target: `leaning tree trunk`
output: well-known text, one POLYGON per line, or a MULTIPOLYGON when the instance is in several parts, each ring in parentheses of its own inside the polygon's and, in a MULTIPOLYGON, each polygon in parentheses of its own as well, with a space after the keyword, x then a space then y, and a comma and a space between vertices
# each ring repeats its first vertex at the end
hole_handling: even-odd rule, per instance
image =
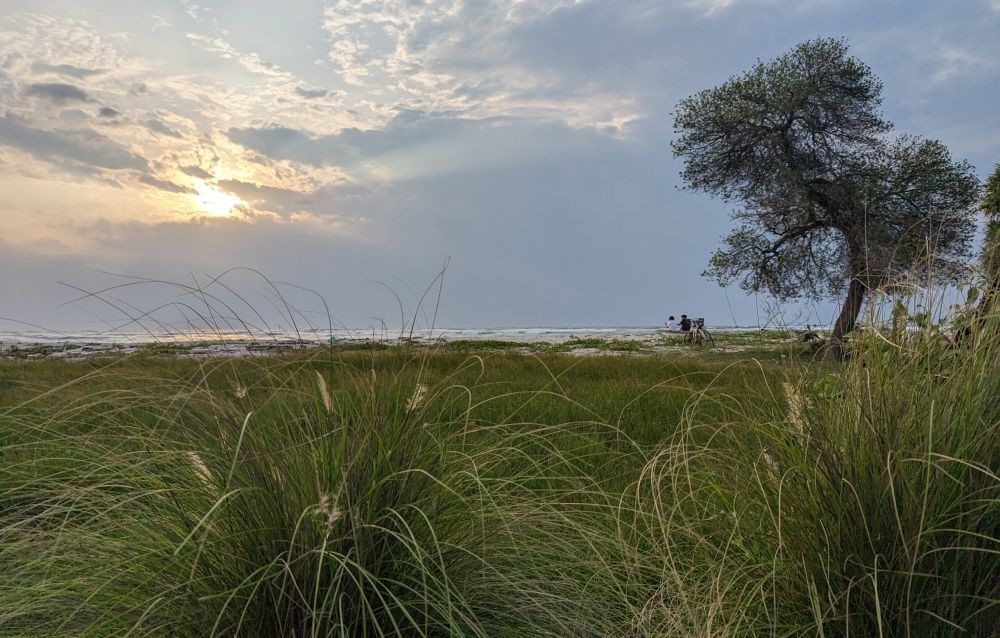
POLYGON ((848 286, 847 295, 839 315, 834 325, 831 337, 829 354, 834 358, 842 359, 844 355, 844 337, 854 329, 862 306, 867 288, 860 278, 852 277, 848 286))

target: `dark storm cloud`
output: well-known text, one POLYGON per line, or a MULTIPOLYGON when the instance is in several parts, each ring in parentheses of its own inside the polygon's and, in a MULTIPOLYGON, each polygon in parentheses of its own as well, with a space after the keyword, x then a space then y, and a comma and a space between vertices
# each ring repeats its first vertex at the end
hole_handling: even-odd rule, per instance
POLYGON ((24 95, 46 99, 58 105, 62 105, 77 102, 91 102, 92 99, 87 92, 73 85, 62 83, 36 83, 28 86, 24 93, 24 95))
POLYGON ((0 143, 19 149, 45 161, 59 162, 68 160, 85 166, 115 170, 120 169, 130 169, 146 171, 148 166, 146 159, 134 153, 120 144, 88 128, 52 131, 32 127, 22 120, 8 115, 0 118, 0 143))

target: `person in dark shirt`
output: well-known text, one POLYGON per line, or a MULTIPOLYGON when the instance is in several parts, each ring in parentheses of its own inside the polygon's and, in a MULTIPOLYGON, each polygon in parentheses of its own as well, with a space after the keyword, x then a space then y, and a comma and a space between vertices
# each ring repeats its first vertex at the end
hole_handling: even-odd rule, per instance
POLYGON ((688 332, 691 330, 691 321, 686 314, 681 314, 681 320, 680 325, 681 331, 688 332))

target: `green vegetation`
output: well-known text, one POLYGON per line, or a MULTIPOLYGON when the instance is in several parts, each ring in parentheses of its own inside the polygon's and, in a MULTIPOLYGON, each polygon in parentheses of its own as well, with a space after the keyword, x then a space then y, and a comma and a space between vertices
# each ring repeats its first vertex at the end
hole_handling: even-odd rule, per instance
POLYGON ((843 298, 842 309, 832 329, 829 353, 841 354, 844 337, 853 330, 867 296, 909 274, 934 269, 938 283, 959 282, 975 231, 979 182, 972 164, 954 160, 943 142, 905 135, 888 136, 893 126, 881 116, 882 84, 867 65, 850 55, 842 39, 820 38, 801 43, 772 61, 758 61, 749 71, 680 101, 675 113, 673 151, 686 162, 681 174, 686 186, 740 205, 731 214, 737 224, 711 259, 707 274, 722 284, 738 283, 747 291, 766 291, 781 300, 800 298, 843 298))
POLYGON ((3 350, 3 357, 13 359, 36 359, 48 357, 54 354, 65 350, 67 346, 61 345, 13 345, 3 350))
POLYGON ((188 354, 197 347, 206 347, 210 344, 204 343, 162 343, 146 345, 140 349, 139 354, 148 356, 153 355, 177 355, 188 354))
POLYGON ((503 351, 507 350, 528 352, 531 351, 539 351, 545 349, 546 344, 534 342, 521 342, 487 339, 482 340, 470 339, 445 342, 445 346, 448 350, 461 352, 478 351, 503 351))
POLYGON ((613 352, 649 352, 649 348, 641 341, 617 338, 609 339, 604 339, 597 337, 586 337, 584 338, 572 338, 560 343, 551 345, 550 349, 556 352, 570 352, 576 350, 591 350, 613 352))
POLYGON ((984 194, 981 204, 981 208, 986 218, 985 236, 981 258, 984 292, 982 306, 983 312, 990 312, 1000 288, 1000 165, 997 165, 992 173, 984 184, 984 194))
MULTIPOLYGON (((894 343, 859 333, 847 364, 812 363, 804 356, 763 358, 693 349, 674 355, 584 357, 504 345, 327 349, 246 360, 135 356, 74 361, 0 361, 0 635, 481 636, 898 636, 987 635, 998 623, 1000 383, 999 328, 988 319, 957 347, 906 332, 894 343)), ((792 348, 790 340, 749 347, 792 348)))

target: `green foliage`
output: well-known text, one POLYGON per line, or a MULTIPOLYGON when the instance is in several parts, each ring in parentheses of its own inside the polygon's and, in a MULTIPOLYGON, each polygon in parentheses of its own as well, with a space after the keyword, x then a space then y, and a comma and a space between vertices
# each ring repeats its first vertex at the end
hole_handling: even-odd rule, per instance
POLYGON ((65 350, 65 346, 59 345, 39 345, 11 345, 3 351, 3 356, 14 359, 38 359, 47 357, 65 350))
POLYGON ((468 340, 461 340, 449 341, 445 344, 447 349, 455 351, 498 351, 507 350, 536 351, 543 348, 544 344, 529 342, 521 342, 497 340, 482 340, 470 339, 468 340))
POLYGON ((887 137, 892 125, 879 114, 882 86, 865 64, 850 56, 843 40, 822 38, 802 43, 772 61, 762 62, 721 85, 681 100, 676 110, 674 151, 686 163, 681 175, 687 186, 741 205, 732 215, 738 225, 711 259, 706 275, 725 285, 736 280, 747 291, 765 290, 780 299, 836 297, 853 282, 854 295, 849 294, 832 336, 835 342, 853 327, 865 294, 915 270, 935 269, 939 281, 956 279, 969 256, 974 232, 978 180, 971 164, 954 160, 942 142, 907 136, 887 137))
POLYGON ((468 510, 451 493, 451 474, 434 427, 421 426, 422 410, 405 410, 398 393, 414 391, 379 382, 373 373, 353 379, 354 388, 338 393, 335 404, 320 377, 306 375, 234 380, 227 392, 164 380, 147 379, 144 394, 110 388, 38 409, 17 408, 5 414, 3 433, 17 442, 4 447, 5 470, 0 475, 2 546, 0 557, 5 629, 31 635, 121 635, 125 633, 184 635, 363 635, 394 627, 400 632, 478 633, 457 598, 443 566, 476 559, 458 546, 443 546, 442 539, 472 539, 468 510), (61 420, 60 410, 71 410, 72 420, 61 420))
POLYGON ((669 485, 692 485, 681 493, 691 498, 676 525, 716 551, 717 568, 747 575, 742 587, 755 587, 764 600, 749 602, 778 634, 841 636, 906 636, 989 635, 997 625, 1000 588, 993 576, 1000 567, 997 519, 1000 514, 1000 481, 995 474, 1000 440, 1000 356, 996 322, 982 327, 960 351, 917 333, 894 345, 866 330, 853 340, 851 362, 832 375, 805 371, 799 383, 784 386, 787 404, 746 403, 733 413, 732 424, 715 427, 709 446, 687 443, 699 428, 680 438, 685 450, 684 462, 670 459, 671 468, 683 462, 683 473, 669 485))
POLYGON ((640 352, 646 349, 645 344, 641 341, 617 338, 609 339, 605 339, 597 337, 586 337, 584 338, 571 338, 561 343, 550 345, 550 349, 555 352, 567 352, 581 349, 614 352, 640 352))
POLYGON ((1000 221, 1000 165, 997 165, 985 184, 985 191, 982 203, 982 208, 984 212, 992 221, 1000 221))
POLYGON ((998 570, 1000 355, 996 321, 986 320, 959 347, 904 331, 900 341, 864 330, 854 338, 848 364, 749 361, 713 356, 583 357, 547 352, 458 352, 442 349, 330 350, 248 360, 147 357, 75 361, 0 361, 0 626, 3 635, 627 636, 892 635, 988 635, 999 620, 998 570))
POLYGON ((995 295, 997 290, 1000 286, 1000 165, 998 165, 986 182, 981 207, 986 217, 986 229, 982 260, 987 287, 991 295, 995 295))

